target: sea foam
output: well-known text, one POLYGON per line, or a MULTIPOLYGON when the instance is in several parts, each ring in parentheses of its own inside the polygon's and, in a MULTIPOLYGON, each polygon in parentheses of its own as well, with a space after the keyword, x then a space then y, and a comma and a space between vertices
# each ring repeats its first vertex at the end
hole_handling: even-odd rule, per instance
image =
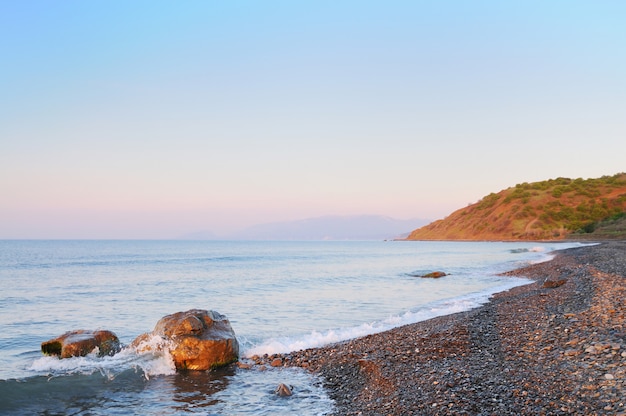
POLYGON ((306 335, 291 337, 272 338, 245 350, 242 355, 247 358, 257 355, 287 353, 304 349, 322 347, 330 344, 386 331, 394 328, 427 320, 436 317, 467 311, 487 303, 493 294, 510 289, 514 287, 532 283, 531 280, 520 278, 511 278, 506 282, 487 291, 473 293, 460 297, 432 303, 411 311, 406 312, 400 315, 392 316, 380 321, 362 324, 354 327, 332 329, 325 331, 313 331, 306 335))
POLYGON ((147 379, 154 376, 174 374, 176 370, 173 360, 167 348, 161 349, 161 339, 148 339, 140 344, 140 348, 128 347, 123 348, 120 352, 113 356, 98 357, 97 349, 85 356, 60 359, 54 356, 45 356, 34 360, 29 370, 40 374, 44 374, 53 377, 72 374, 90 375, 98 372, 110 379, 114 378, 123 371, 130 369, 140 370, 147 379))

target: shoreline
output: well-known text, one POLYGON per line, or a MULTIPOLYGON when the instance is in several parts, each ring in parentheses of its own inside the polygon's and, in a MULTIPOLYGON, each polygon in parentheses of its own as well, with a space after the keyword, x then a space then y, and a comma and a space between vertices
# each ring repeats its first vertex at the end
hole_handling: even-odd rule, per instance
POLYGON ((626 414, 626 310, 623 303, 626 298, 626 241, 608 241, 598 245, 567 249, 556 252, 555 259, 508 272, 503 275, 527 277, 536 282, 493 295, 489 303, 469 311, 443 316, 323 347, 272 356, 269 360, 279 360, 279 365, 307 368, 321 376, 324 386, 335 403, 334 415, 477 414, 519 415, 556 414, 626 414), (544 287, 544 280, 562 283, 553 287, 544 287))

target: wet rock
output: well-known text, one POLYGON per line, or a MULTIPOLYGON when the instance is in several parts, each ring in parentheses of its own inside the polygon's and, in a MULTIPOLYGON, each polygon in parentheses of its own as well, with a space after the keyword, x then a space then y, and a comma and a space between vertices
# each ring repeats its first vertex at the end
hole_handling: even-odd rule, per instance
POLYGON ((207 370, 230 364, 238 360, 239 352, 239 345, 234 332, 227 318, 216 311, 194 309, 184 312, 180 312, 163 317, 157 323, 152 333, 139 336, 130 346, 141 349, 147 338, 153 337, 163 340, 156 343, 158 349, 167 349, 171 355, 177 369, 196 370, 207 370))
POLYGON ((282 383, 281 382, 275 390, 275 394, 281 397, 287 397, 292 395, 292 393, 293 387, 288 386, 282 383))
POLYGON ((249 363, 239 362, 237 362, 237 367, 241 369, 247 370, 251 369, 253 365, 249 363))
POLYGON ((85 356, 93 351, 97 348, 99 357, 107 355, 111 356, 120 351, 120 345, 118 337, 112 331, 102 330, 93 331, 87 330, 74 330, 66 333, 56 338, 42 343, 41 348, 43 354, 58 356, 62 358, 85 356))
POLYGON ((272 360, 270 364, 273 367, 281 367, 283 366, 283 362, 281 358, 276 358, 272 360))
POLYGON ((420 277, 425 278, 438 278, 443 277, 448 275, 444 272, 438 271, 434 271, 420 276, 420 277))

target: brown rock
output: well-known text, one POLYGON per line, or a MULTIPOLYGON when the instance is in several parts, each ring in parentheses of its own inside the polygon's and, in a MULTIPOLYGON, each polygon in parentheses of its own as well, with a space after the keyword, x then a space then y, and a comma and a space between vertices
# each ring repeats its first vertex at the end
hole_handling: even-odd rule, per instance
POLYGON ((282 383, 280 383, 276 389, 274 393, 281 397, 287 397, 292 395, 292 388, 282 383))
POLYGON ((283 366, 283 362, 281 358, 277 358, 273 359, 270 365, 273 367, 281 367, 283 366))
POLYGON ((435 271, 421 276, 421 277, 426 278, 438 278, 443 277, 447 275, 445 272, 437 271, 435 271))
POLYGON ((198 370, 207 370, 226 365, 238 360, 239 350, 239 345, 234 332, 227 318, 215 311, 194 309, 165 316, 158 321, 152 333, 139 336, 131 345, 136 348, 142 348, 142 342, 151 337, 161 338, 162 342, 152 343, 156 349, 168 349, 177 369, 198 370))
POLYGON ((248 370, 252 368, 252 364, 249 363, 237 362, 237 367, 241 369, 248 370))
POLYGON ((546 288, 556 288, 560 286, 561 286, 567 282, 567 279, 560 279, 555 281, 553 280, 548 280, 544 281, 543 287, 546 288))
POLYGON ((118 337, 112 331, 102 330, 93 331, 85 330, 74 330, 66 333, 54 339, 42 343, 41 346, 42 353, 46 355, 53 355, 65 358, 81 356, 85 356, 90 353, 96 348, 98 348, 98 356, 113 355, 120 351, 120 345, 118 337))

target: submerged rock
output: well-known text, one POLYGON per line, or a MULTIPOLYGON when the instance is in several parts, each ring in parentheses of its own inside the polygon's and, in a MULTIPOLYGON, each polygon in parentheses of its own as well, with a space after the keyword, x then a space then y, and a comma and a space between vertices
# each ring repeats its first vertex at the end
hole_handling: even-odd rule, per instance
POLYGON ((120 345, 118 337, 112 331, 102 330, 93 331, 85 330, 74 330, 66 333, 56 338, 42 343, 41 348, 43 354, 58 356, 62 358, 85 356, 98 348, 98 356, 101 357, 107 355, 111 356, 120 351, 120 345))
POLYGON ((284 383, 280 383, 275 390, 275 394, 281 397, 287 397, 292 395, 293 393, 292 394, 293 387, 288 386, 284 383))
POLYGON ((229 364, 238 360, 239 354, 239 345, 234 332, 227 318, 216 311, 194 309, 184 312, 180 312, 163 317, 157 323, 152 333, 144 334, 136 338, 131 345, 139 350, 156 349, 167 349, 171 356, 177 369, 198 370, 208 370, 229 364), (153 337, 160 338, 162 342, 151 343, 152 347, 146 347, 144 341, 153 337))
POLYGON ((443 277, 448 275, 444 272, 438 271, 433 271, 435 272, 428 273, 420 276, 420 277, 427 278, 438 278, 443 277))

